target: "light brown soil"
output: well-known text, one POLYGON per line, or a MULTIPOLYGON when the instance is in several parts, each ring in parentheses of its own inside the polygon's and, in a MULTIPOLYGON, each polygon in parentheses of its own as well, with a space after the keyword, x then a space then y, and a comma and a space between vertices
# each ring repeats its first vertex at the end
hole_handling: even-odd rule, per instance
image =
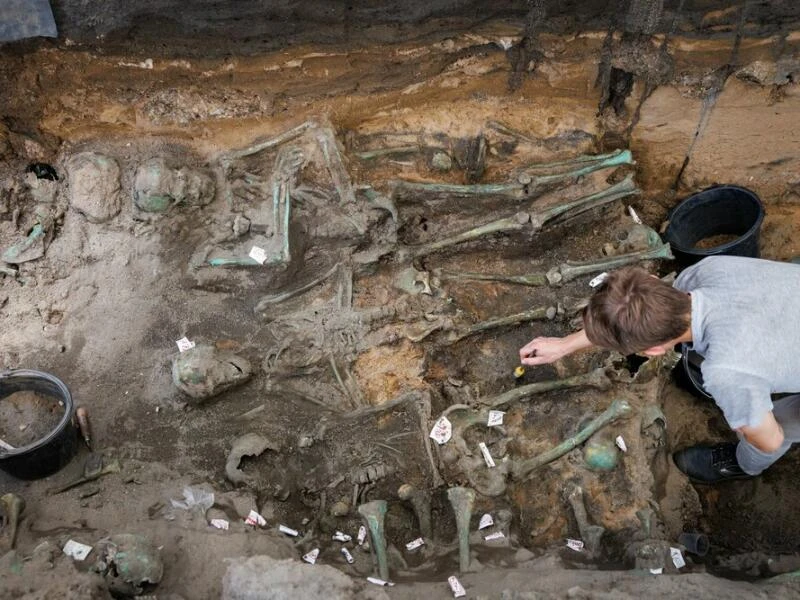
POLYGON ((54 430, 64 415, 64 403, 50 396, 31 391, 19 391, 0 399, 0 439, 17 448, 31 444, 43 438, 49 433, 54 430))

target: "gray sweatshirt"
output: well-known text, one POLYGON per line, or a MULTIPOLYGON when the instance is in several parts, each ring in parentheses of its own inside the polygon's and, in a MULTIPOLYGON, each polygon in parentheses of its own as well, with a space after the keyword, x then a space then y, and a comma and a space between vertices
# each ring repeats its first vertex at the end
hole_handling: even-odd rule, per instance
POLYGON ((691 324, 694 350, 705 358, 701 368, 705 388, 714 398, 732 429, 758 425, 772 408, 771 393, 800 393, 800 265, 748 258, 727 256, 708 257, 683 271, 674 283, 674 287, 691 294, 692 307, 691 324))

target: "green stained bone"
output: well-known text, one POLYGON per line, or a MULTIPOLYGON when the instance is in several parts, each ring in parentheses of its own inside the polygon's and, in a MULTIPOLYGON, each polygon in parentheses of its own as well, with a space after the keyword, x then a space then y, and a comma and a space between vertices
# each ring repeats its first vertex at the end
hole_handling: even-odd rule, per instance
POLYGON ((476 495, 474 490, 464 487, 454 487, 448 489, 447 495, 455 514, 456 518, 457 531, 459 544, 459 564, 460 572, 464 573, 468 570, 470 561, 469 541, 470 523, 476 495))
POLYGON ((604 368, 600 367, 589 372, 556 380, 537 382, 515 388, 497 396, 485 399, 480 399, 478 403, 491 408, 498 408, 514 402, 526 399, 533 395, 545 392, 584 386, 593 387, 601 390, 610 389, 611 381, 606 374, 604 368))
POLYGON ((548 310, 556 310, 552 307, 540 307, 508 316, 491 319, 474 324, 463 331, 454 333, 448 340, 449 343, 454 343, 470 336, 489 330, 509 325, 535 320, 543 320, 548 318, 548 310))
POLYGON ((530 228, 535 233, 542 229, 545 224, 568 213, 570 217, 630 195, 640 193, 632 179, 632 175, 628 175, 624 180, 604 190, 565 203, 528 213, 522 212, 510 217, 505 217, 455 235, 438 240, 434 242, 402 248, 398 253, 398 259, 422 257, 451 246, 478 239, 484 236, 495 233, 507 233, 530 228))
POLYGON ((569 161, 564 161, 532 166, 522 173, 530 178, 530 182, 525 184, 517 182, 507 183, 461 185, 457 184, 423 183, 398 180, 391 182, 391 186, 395 189, 406 191, 429 192, 462 196, 503 196, 514 199, 522 199, 530 197, 542 187, 553 183, 577 178, 593 172, 626 164, 633 164, 632 153, 628 150, 624 150, 602 155, 582 157, 569 161), (564 172, 547 175, 534 175, 526 172, 532 170, 536 171, 571 165, 583 165, 576 169, 564 172))
POLYGON ((598 430, 619 418, 627 418, 632 413, 632 408, 628 402, 624 400, 615 399, 606 411, 594 419, 583 429, 574 436, 568 438, 556 446, 545 452, 528 460, 518 461, 513 465, 512 471, 515 478, 522 479, 529 477, 531 473, 542 466, 555 460, 574 449, 585 441, 598 430))
POLYGON ((357 510, 364 520, 371 536, 371 545, 378 567, 379 577, 385 581, 389 581, 389 574, 387 549, 384 526, 384 520, 387 510, 387 502, 384 500, 376 500, 360 505, 357 510))

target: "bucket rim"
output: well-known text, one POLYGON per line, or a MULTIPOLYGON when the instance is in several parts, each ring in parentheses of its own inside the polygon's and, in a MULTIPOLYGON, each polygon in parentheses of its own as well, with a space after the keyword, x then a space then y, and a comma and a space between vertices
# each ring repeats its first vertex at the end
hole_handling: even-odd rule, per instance
POLYGON ((698 256, 713 256, 721 254, 739 244, 743 238, 751 236, 760 229, 765 217, 764 205, 759 196, 751 190, 742 186, 731 184, 721 184, 708 187, 690 195, 685 198, 669 212, 667 226, 664 235, 671 247, 681 253, 698 256), (758 215, 752 226, 745 232, 739 235, 733 240, 709 249, 699 249, 693 246, 687 247, 670 239, 670 228, 675 214, 691 200, 701 196, 707 192, 728 189, 742 192, 750 198, 758 208, 758 215))
POLYGON ((24 378, 47 381, 55 385, 58 389, 64 402, 64 413, 56 426, 45 436, 25 446, 18 447, 13 450, 0 449, 0 462, 10 458, 27 454, 47 445, 59 435, 73 418, 74 407, 71 394, 66 385, 58 377, 46 372, 30 369, 13 369, 0 372, 0 386, 9 379, 18 378, 24 378))

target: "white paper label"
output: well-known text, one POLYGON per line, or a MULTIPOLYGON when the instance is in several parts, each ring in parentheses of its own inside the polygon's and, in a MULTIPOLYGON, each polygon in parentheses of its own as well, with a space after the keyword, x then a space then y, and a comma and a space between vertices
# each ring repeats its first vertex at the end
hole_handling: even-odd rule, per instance
POLYGON ((359 529, 357 536, 357 541, 359 545, 363 545, 364 542, 366 538, 367 532, 366 527, 362 525, 359 529))
POLYGON ((222 530, 229 530, 229 521, 222 519, 212 519, 210 522, 211 525, 216 528, 222 530))
POLYGON ((430 438, 434 439, 438 444, 442 445, 451 439, 452 433, 452 425, 448 419, 444 416, 441 416, 436 422, 430 434, 430 438))
POLYGON ((374 584, 381 586, 394 586, 395 584, 391 582, 388 582, 378 578, 369 576, 371 577, 367 577, 367 581, 374 584))
POLYGON ((627 447, 625 442, 622 436, 620 435, 621 436, 617 436, 615 441, 617 446, 624 452, 627 452, 627 447))
POLYGON ((348 564, 353 564, 354 562, 354 558, 347 548, 341 548, 341 552, 344 556, 348 564))
POLYGON ((93 547, 88 545, 83 544, 70 539, 66 543, 63 548, 63 553, 76 560, 81 561, 85 560, 88 555, 92 551, 93 547))
POLYGON ((295 537, 299 535, 298 531, 290 528, 281 524, 280 526, 279 524, 279 531, 287 535, 295 537))
POLYGON ((677 569, 683 568, 686 564, 681 552, 681 550, 677 548, 671 547, 670 550, 671 556, 673 563, 677 569))
POLYGON ((651 570, 650 568, 650 573, 654 575, 659 575, 663 573, 663 568, 652 568, 651 570))
POLYGON ((485 443, 480 441, 479 447, 486 463, 489 468, 492 468, 496 466, 494 461, 485 443))
POLYGON ((567 539, 567 546, 571 549, 578 552, 582 551, 584 547, 584 543, 580 540, 571 539, 567 539))
POLYGON ((604 283, 608 276, 608 272, 604 272, 590 280, 589 285, 591 288, 595 288, 604 283))
POLYGON ((245 520, 245 524, 250 525, 256 526, 257 525, 262 527, 266 525, 266 520, 260 514, 253 510, 251 510, 248 515, 248 516, 245 520))
POLYGON ((333 540, 343 542, 348 542, 352 540, 352 536, 349 535, 339 531, 336 531, 332 537, 333 540))
POLYGON ((494 523, 492 516, 488 512, 481 517, 479 524, 479 530, 492 526, 494 523))
POLYGON ((487 426, 491 427, 494 426, 502 425, 504 416, 504 411, 490 410, 488 416, 487 426))
POLYGON ((262 248, 257 246, 253 246, 249 253, 250 258, 254 259, 258 263, 263 265, 267 258, 266 251, 262 248))
POLYGON ((186 337, 184 337, 176 341, 176 345, 181 353, 195 347, 195 343, 191 341, 186 337))
POLYGON ((315 548, 303 556, 301 559, 310 564, 315 564, 320 552, 319 548, 315 548))
POLYGON ((456 577, 457 576, 451 576, 448 578, 448 582, 455 598, 466 596, 466 592, 462 585, 456 577))
POLYGON ((641 219, 632 206, 628 206, 628 210, 629 214, 634 222, 637 224, 642 224, 642 220, 641 219))
POLYGON ((504 533, 499 531, 488 535, 484 537, 485 541, 489 541, 501 539, 505 538, 504 533))
POLYGON ((420 547, 425 543, 422 537, 420 537, 406 544, 406 548, 409 550, 413 550, 420 547))

